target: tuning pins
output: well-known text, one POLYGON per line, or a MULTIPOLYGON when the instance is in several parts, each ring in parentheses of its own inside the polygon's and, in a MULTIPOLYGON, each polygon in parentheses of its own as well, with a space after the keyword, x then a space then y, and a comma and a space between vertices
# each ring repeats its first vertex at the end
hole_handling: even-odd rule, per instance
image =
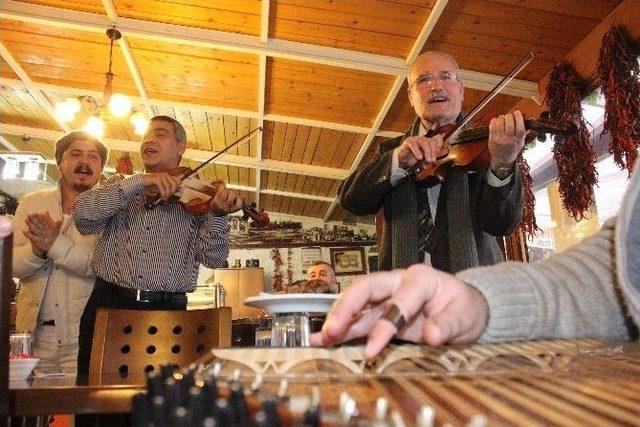
POLYGON ((470 420, 467 425, 467 427, 485 427, 488 425, 488 421, 486 417, 483 415, 478 414, 473 416, 470 420))
POLYGON ((341 417, 344 422, 348 422, 358 414, 356 401, 346 392, 344 391, 340 393, 339 400, 339 408, 341 417))
POLYGON ((386 420, 387 416, 388 408, 388 403, 387 399, 383 397, 379 397, 376 402, 375 417, 376 421, 382 421, 386 420))
POLYGON ((435 420, 435 411, 432 407, 427 405, 422 405, 416 417, 416 427, 433 427, 435 420))
POLYGON ((303 425, 305 427, 319 427, 321 423, 320 402, 320 391, 317 386, 313 386, 311 390, 310 403, 305 413, 303 425))

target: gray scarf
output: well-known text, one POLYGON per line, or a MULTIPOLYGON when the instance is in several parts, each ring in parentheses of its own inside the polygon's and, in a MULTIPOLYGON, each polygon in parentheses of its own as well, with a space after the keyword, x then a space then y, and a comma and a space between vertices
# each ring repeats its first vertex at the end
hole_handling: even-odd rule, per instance
MULTIPOLYGON (((449 257, 449 271, 455 272, 478 265, 478 255, 471 218, 471 212, 469 198, 468 179, 466 171, 454 167, 441 186, 440 197, 446 197, 446 211, 439 214, 446 213, 448 228, 445 233, 448 237, 449 257)), ((399 183, 390 196, 388 205, 391 209, 392 222, 391 229, 392 268, 404 268, 412 264, 424 262, 418 258, 419 236, 417 220, 417 214, 416 185, 422 185, 413 182, 410 176, 399 183)), ((405 137, 418 135, 420 127, 420 121, 416 120, 405 137)), ((434 234, 443 235, 437 232, 438 225, 443 221, 436 221, 434 234)))

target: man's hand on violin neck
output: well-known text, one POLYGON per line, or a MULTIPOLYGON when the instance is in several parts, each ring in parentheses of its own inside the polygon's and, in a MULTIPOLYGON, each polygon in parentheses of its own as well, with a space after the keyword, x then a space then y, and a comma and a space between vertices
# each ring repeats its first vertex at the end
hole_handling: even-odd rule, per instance
POLYGON ((423 160, 428 163, 433 162, 440 156, 447 154, 443 148, 443 139, 442 135, 436 135, 430 139, 424 136, 413 136, 406 138, 398 148, 398 163, 401 168, 406 169, 412 166, 416 163, 423 160))
POLYGON ((495 170, 506 168, 512 168, 516 160, 524 145, 526 131, 522 114, 520 111, 516 110, 511 114, 506 114, 492 119, 489 126, 490 133, 489 136, 488 147, 491 157, 491 168, 495 170))
POLYGON ((143 182, 146 190, 153 193, 157 193, 161 199, 167 199, 173 195, 179 188, 181 183, 180 177, 171 175, 165 172, 159 173, 148 173, 142 174, 143 182))
POLYGON ((218 216, 223 216, 241 209, 243 205, 243 198, 223 185, 220 185, 210 204, 210 208, 211 212, 218 216))

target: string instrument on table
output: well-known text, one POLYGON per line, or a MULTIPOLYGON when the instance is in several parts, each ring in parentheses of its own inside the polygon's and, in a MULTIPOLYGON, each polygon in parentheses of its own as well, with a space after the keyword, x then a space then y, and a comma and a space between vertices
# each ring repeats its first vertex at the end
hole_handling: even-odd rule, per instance
MULTIPOLYGON (((258 127, 240 138, 213 156, 202 163, 195 169, 183 166, 179 166, 168 171, 169 175, 180 177, 181 183, 179 188, 176 193, 166 200, 161 199, 158 193, 147 193, 145 205, 146 209, 151 209, 159 204, 166 203, 177 203, 188 213, 195 215, 204 215, 210 211, 210 204, 220 188, 224 185, 224 181, 220 180, 216 180, 209 182, 203 180, 197 177, 196 172, 233 147, 247 140, 255 133, 263 129, 258 127)), ((268 214, 263 210, 257 211, 255 203, 243 202, 242 209, 244 215, 243 219, 251 218, 259 228, 269 225, 270 221, 268 214)))
MULTIPOLYGON (((424 161, 419 162, 407 169, 408 172, 414 175, 414 180, 429 185, 443 182, 447 175, 454 166, 459 166, 470 172, 475 172, 490 165, 490 155, 488 148, 489 127, 485 126, 461 130, 464 126, 520 72, 535 56, 530 52, 515 66, 513 70, 498 83, 471 111, 459 124, 446 125, 436 130, 435 134, 443 135, 445 155, 428 164, 424 161)), ((552 121, 547 113, 543 113, 539 119, 525 119, 525 128, 535 132, 540 140, 544 140, 544 133, 554 134, 559 141, 577 131, 577 125, 570 121, 552 121)))
POLYGON ((132 426, 228 426, 385 427, 413 426, 420 427, 458 426, 611 425, 637 426, 640 413, 637 397, 640 357, 638 343, 607 343, 594 340, 546 340, 488 344, 451 345, 437 348, 414 345, 389 345, 377 358, 364 362, 363 346, 344 346, 336 348, 212 348, 189 368, 178 371, 166 365, 152 372, 147 379, 147 391, 134 396, 132 404, 132 426))

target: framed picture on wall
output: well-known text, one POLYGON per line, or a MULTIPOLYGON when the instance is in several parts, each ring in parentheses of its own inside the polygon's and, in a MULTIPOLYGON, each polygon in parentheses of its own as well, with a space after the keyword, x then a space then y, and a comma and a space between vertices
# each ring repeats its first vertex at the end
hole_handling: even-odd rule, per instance
POLYGON ((354 275, 366 273, 367 268, 365 259, 364 248, 360 247, 355 248, 330 248, 330 254, 331 264, 337 276, 344 275, 354 275))
POLYGON ((314 262, 322 259, 321 251, 321 247, 303 247, 300 249, 301 257, 301 265, 302 273, 306 274, 309 268, 314 262))

